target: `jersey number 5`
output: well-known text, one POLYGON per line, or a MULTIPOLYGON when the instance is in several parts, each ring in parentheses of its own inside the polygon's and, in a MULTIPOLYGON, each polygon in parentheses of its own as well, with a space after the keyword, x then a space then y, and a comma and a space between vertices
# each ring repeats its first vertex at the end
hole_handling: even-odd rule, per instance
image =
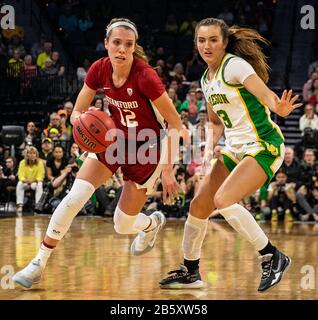
POLYGON ((137 127, 138 125, 138 121, 133 120, 137 117, 133 111, 126 109, 122 109, 118 108, 119 112, 120 112, 121 120, 121 124, 125 126, 130 128, 133 127, 137 127))
POLYGON ((225 113, 227 112, 223 110, 219 110, 218 109, 217 114, 220 118, 222 118, 224 125, 228 128, 232 128, 233 125, 232 124, 229 118, 227 113, 225 113))

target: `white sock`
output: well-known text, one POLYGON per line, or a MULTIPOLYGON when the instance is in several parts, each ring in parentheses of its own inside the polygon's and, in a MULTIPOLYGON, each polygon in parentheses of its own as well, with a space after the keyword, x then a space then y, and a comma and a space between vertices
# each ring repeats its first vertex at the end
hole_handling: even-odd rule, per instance
POLYGON ((36 256, 33 260, 33 261, 36 260, 36 261, 40 260, 40 265, 44 268, 45 268, 48 260, 51 254, 54 250, 54 248, 51 249, 47 247, 46 247, 42 242, 38 252, 36 256))
POLYGON ((208 218, 202 219, 195 217, 189 214, 187 220, 185 224, 183 240, 182 245, 184 253, 184 258, 188 260, 196 260, 200 258, 201 250, 204 238, 206 234, 208 222, 208 218))
POLYGON ((234 229, 244 238, 252 244, 257 251, 263 250, 268 243, 268 239, 267 237, 254 218, 249 211, 242 206, 238 204, 234 204, 230 206, 222 209, 218 209, 219 212, 234 229))

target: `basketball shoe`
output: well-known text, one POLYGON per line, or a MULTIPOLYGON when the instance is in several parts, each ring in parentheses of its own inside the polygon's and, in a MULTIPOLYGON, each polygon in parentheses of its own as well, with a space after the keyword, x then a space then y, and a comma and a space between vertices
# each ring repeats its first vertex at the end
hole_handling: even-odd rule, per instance
POLYGON ((162 279, 159 283, 161 288, 164 289, 199 289, 205 287, 204 283, 201 279, 200 272, 199 274, 199 269, 194 270, 196 271, 190 272, 188 271, 187 267, 181 264, 180 269, 171 271, 167 274, 171 275, 166 278, 162 279))
POLYGON ((260 283, 258 290, 259 292, 263 292, 274 286, 278 284, 282 278, 284 272, 287 271, 291 263, 291 259, 278 250, 276 250, 274 254, 268 254, 258 257, 261 263, 262 275, 260 283))
POLYGON ((40 264, 40 259, 38 260, 34 260, 29 263, 26 267, 17 273, 12 277, 12 280, 17 283, 26 288, 31 288, 33 284, 37 284, 40 282, 42 274, 44 269, 40 264))
POLYGON ((140 231, 137 236, 134 240, 131 246, 130 250, 132 255, 141 255, 146 253, 152 249, 156 240, 157 236, 159 232, 164 226, 166 222, 166 218, 165 218, 164 214, 159 211, 154 211, 151 216, 153 216, 157 221, 157 226, 153 229, 149 231, 140 231))

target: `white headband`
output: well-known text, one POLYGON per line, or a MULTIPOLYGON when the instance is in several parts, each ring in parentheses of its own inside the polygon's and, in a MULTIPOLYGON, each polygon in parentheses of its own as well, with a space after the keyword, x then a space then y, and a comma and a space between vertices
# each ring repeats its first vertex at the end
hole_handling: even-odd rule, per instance
POLYGON ((136 35, 137 40, 138 38, 138 33, 136 29, 133 24, 132 24, 128 22, 123 21, 120 21, 116 22, 112 24, 107 28, 106 32, 106 36, 108 36, 110 32, 113 28, 118 27, 124 26, 129 28, 133 30, 136 35))

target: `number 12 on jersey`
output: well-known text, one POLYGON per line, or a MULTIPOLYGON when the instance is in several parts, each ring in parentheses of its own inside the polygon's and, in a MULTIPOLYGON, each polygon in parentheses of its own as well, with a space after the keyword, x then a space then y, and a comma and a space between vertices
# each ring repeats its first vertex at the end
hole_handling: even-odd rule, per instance
POLYGON ((133 120, 137 117, 133 111, 126 109, 122 109, 118 108, 118 109, 120 113, 121 119, 121 123, 122 125, 130 128, 139 126, 138 125, 138 121, 133 120))

